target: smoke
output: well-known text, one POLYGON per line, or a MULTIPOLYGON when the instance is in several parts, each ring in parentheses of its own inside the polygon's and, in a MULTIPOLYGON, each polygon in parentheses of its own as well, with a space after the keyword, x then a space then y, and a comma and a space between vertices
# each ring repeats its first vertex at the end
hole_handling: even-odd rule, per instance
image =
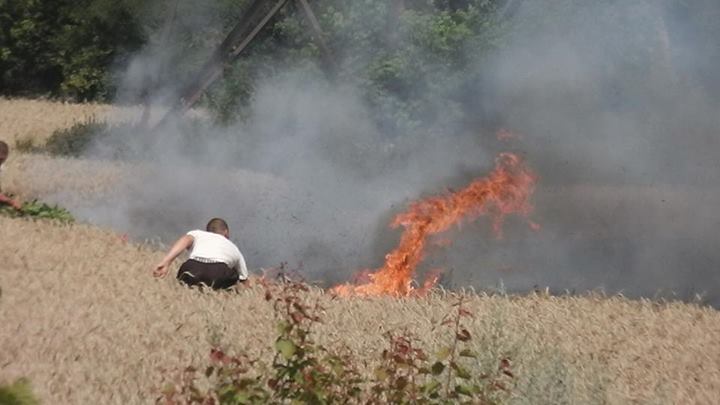
POLYGON ((549 286, 556 291, 597 289, 634 295, 691 298, 696 294, 705 294, 708 301, 718 306, 720 281, 717 226, 719 219, 715 208, 720 200, 720 179, 717 175, 720 147, 717 93, 718 77, 707 75, 708 59, 719 56, 706 30, 704 35, 695 27, 699 16, 717 16, 720 8, 712 2, 693 2, 693 7, 669 6, 670 2, 573 2, 549 1, 523 3, 510 42, 498 55, 494 79, 502 125, 522 136, 520 147, 541 177, 536 199, 537 217, 544 229, 536 235, 521 228, 505 240, 496 242, 474 236, 482 233, 481 229, 464 230, 447 260, 455 270, 454 284, 497 285, 501 279, 506 289, 525 290, 534 285, 549 286), (456 253, 473 248, 482 254, 475 258, 456 253))
POLYGON ((121 128, 94 146, 87 154, 94 158, 114 158, 118 153, 137 162, 137 173, 126 179, 117 195, 110 199, 73 207, 73 212, 85 219, 112 227, 140 238, 159 238, 167 242, 190 229, 201 228, 210 217, 221 216, 229 221, 233 240, 237 242, 252 269, 274 267, 284 263, 309 280, 330 284, 347 280, 355 270, 378 266, 391 243, 387 226, 390 216, 425 189, 431 190, 458 172, 460 166, 492 164, 492 157, 465 138, 453 143, 427 139, 423 146, 415 145, 401 152, 378 131, 362 99, 353 88, 339 86, 306 72, 289 72, 258 86, 248 120, 225 127, 205 126, 187 129, 193 124, 178 122, 151 133, 121 128))
MULTIPOLYGON (((246 120, 221 127, 195 120, 179 120, 159 131, 119 130, 89 151, 88 157, 108 158, 123 150, 123 157, 138 162, 138 173, 128 177, 112 198, 69 208, 85 219, 130 233, 139 238, 160 238, 168 243, 189 229, 200 228, 212 216, 227 218, 233 236, 253 269, 287 263, 309 280, 331 284, 346 280, 357 270, 377 267, 399 236, 387 228, 390 218, 412 200, 463 185, 491 169, 496 152, 509 149, 521 153, 540 176, 533 219, 543 226, 535 232, 520 220, 510 220, 502 240, 495 239, 482 219, 452 232, 453 246, 430 251, 425 268, 446 267, 445 284, 452 287, 502 285, 513 292, 548 286, 555 291, 581 291, 599 288, 632 296, 670 295, 687 299, 704 292, 712 304, 720 304, 718 213, 720 178, 718 174, 720 83, 711 71, 720 54, 707 31, 696 27, 698 19, 720 14, 712 1, 698 1, 684 8, 651 1, 585 1, 547 0, 521 3, 499 50, 472 63, 461 101, 468 114, 448 124, 447 99, 438 96, 425 130, 412 134, 387 131, 355 81, 330 81, 313 69, 289 68, 268 76, 255 88, 246 120), (509 141, 497 140, 494 132, 502 127, 518 135, 509 141)), ((143 73, 167 65, 145 49, 126 72, 124 88, 142 88, 143 73)), ((434 88, 418 79, 415 91, 430 97, 434 88)), ((156 103, 165 102, 176 88, 164 88, 156 103)))

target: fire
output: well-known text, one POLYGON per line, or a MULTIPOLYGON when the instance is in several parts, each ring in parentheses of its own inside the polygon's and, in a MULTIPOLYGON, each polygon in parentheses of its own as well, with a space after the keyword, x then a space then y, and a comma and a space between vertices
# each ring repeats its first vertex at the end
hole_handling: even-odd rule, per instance
MULTIPOLYGON (((501 227, 505 217, 510 214, 528 215, 532 209, 529 199, 533 193, 536 177, 516 154, 502 153, 496 159, 496 166, 488 176, 477 179, 463 189, 444 196, 437 196, 412 203, 408 210, 396 216, 391 224, 394 229, 402 225, 404 229, 398 246, 385 256, 385 264, 374 272, 370 272, 364 275, 365 282, 361 284, 346 284, 337 286, 332 289, 336 294, 344 296, 357 295, 382 295, 405 296, 426 292, 436 284, 440 276, 440 271, 432 271, 418 290, 413 287, 413 278, 416 268, 423 258, 429 236, 447 231, 451 226, 458 224, 466 217, 469 222, 483 215, 489 215, 492 220, 493 231, 501 237, 501 227)), ((537 229, 538 225, 530 222, 532 229, 537 229)))

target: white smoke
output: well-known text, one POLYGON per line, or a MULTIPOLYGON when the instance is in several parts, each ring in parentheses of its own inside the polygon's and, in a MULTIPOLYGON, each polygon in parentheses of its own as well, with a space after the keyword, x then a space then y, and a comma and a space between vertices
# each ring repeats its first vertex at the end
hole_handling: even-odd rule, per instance
MULTIPOLYGON (((708 0, 685 12, 651 1, 589 1, 545 0, 522 2, 508 36, 495 54, 478 61, 464 103, 478 118, 400 136, 380 131, 361 91, 351 84, 337 84, 316 73, 290 67, 257 85, 247 120, 227 126, 199 126, 193 139, 181 135, 189 124, 179 121, 157 132, 121 131, 94 148, 90 155, 101 159, 120 149, 149 167, 143 175, 130 178, 116 196, 78 213, 98 223, 113 226, 139 237, 159 237, 168 242, 190 228, 202 227, 209 217, 224 216, 252 268, 275 266, 282 262, 301 267, 305 278, 332 283, 345 280, 357 269, 377 267, 399 234, 386 229, 390 218, 414 199, 462 185, 491 169, 495 153, 508 148, 523 154, 540 176, 534 218, 544 229, 533 232, 523 222, 511 220, 503 240, 494 239, 482 220, 453 232, 454 246, 429 253, 428 266, 446 266, 448 285, 486 287, 502 282, 512 290, 530 290, 534 285, 578 291, 600 288, 638 296, 674 292, 685 298, 706 291, 717 304, 720 264, 717 204, 720 200, 717 157, 720 153, 717 78, 708 74, 707 38, 693 38, 688 15, 718 15, 718 7, 708 0), (509 143, 497 141, 493 133, 502 127, 518 133, 520 138, 509 143)), ((142 87, 143 72, 158 68, 152 52, 143 51, 125 77, 125 88, 142 87)), ((434 116, 446 117, 443 102, 439 98, 434 116)), ((177 89, 159 90, 163 102, 177 89)))

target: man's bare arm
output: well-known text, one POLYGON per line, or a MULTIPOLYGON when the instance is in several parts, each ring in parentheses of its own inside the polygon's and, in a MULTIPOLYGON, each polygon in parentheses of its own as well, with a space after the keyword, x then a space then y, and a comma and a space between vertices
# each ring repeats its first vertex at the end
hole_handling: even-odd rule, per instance
POLYGON ((184 250, 189 249, 192 245, 194 241, 193 237, 189 235, 184 235, 175 242, 161 262, 154 268, 153 275, 156 277, 163 277, 167 274, 170 265, 174 259, 181 254, 184 250))
POLYGON ((22 204, 17 200, 15 200, 7 196, 2 193, 0 193, 0 204, 6 204, 11 206, 17 210, 21 210, 22 208, 22 204))
POLYGON ((248 272, 247 268, 246 263, 242 254, 241 255, 240 253, 238 270, 239 274, 239 279, 240 281, 244 281, 248 279, 248 272))

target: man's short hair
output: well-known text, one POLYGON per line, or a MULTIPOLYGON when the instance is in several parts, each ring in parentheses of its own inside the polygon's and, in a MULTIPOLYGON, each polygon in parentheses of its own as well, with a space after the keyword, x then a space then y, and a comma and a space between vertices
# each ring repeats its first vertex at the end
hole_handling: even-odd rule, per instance
POLYGON ((229 228, 225 220, 218 218, 213 218, 208 222, 206 227, 206 231, 220 234, 229 230, 229 228))
POLYGON ((0 140, 0 153, 6 154, 9 153, 9 147, 7 143, 3 141, 0 140))

